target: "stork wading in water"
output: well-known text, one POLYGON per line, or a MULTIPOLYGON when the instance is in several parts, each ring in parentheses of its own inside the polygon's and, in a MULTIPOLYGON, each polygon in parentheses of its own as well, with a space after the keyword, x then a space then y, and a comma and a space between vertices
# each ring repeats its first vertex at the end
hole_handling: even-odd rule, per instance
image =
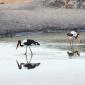
POLYGON ((31 57, 29 63, 31 60, 33 55, 32 51, 30 47, 32 45, 41 45, 39 43, 31 39, 26 39, 28 40, 23 40, 23 42, 20 41, 22 40, 18 40, 17 46, 16 49, 20 46, 21 47, 26 46, 26 52, 25 53, 27 62, 28 62, 27 57, 27 50, 28 46, 31 53, 31 57))
POLYGON ((72 30, 68 33, 67 34, 67 40, 68 48, 67 46, 68 50, 67 54, 70 56, 74 56, 74 54, 78 54, 76 55, 80 56, 80 33, 79 33, 77 28, 76 28, 72 30), (76 48, 75 45, 75 41, 78 41, 76 43, 78 44, 76 48))

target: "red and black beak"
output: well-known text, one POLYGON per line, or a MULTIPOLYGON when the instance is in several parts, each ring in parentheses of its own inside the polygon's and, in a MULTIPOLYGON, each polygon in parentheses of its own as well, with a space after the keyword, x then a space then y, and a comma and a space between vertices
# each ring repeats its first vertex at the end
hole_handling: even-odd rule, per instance
POLYGON ((16 50, 19 46, 21 41, 19 39, 16 47, 16 50))
POLYGON ((19 44, 18 42, 16 48, 17 49, 19 45, 19 44))

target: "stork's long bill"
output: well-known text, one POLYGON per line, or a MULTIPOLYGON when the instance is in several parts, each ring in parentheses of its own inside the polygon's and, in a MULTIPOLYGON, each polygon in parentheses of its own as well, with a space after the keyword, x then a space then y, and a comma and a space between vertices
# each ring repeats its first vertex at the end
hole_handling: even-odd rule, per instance
POLYGON ((17 49, 19 45, 19 44, 18 42, 16 48, 17 49))
POLYGON ((16 47, 16 49, 17 49, 21 43, 21 41, 19 39, 16 47))

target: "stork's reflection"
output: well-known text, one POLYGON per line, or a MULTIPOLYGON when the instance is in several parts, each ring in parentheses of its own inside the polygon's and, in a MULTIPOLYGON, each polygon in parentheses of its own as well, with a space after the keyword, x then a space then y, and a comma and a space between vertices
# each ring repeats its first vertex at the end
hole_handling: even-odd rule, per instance
MULTIPOLYGON (((28 58, 26 57, 28 57, 26 53, 25 57, 26 59, 26 63, 21 62, 20 64, 17 59, 16 62, 19 69, 22 69, 23 67, 28 69, 32 69, 40 65, 40 63, 31 63, 31 61, 32 57, 31 57, 29 61, 28 62, 28 58)), ((32 53, 31 55, 32 56, 32 53)))
POLYGON ((40 63, 19 63, 16 59, 16 62, 18 66, 19 69, 22 69, 24 67, 28 69, 32 69, 40 65, 40 63))
POLYGON ((71 58, 73 57, 71 56, 80 56, 80 45, 77 45, 73 46, 68 46, 68 50, 67 53, 70 59, 71 58))
POLYGON ((19 69, 23 69, 21 68, 24 67, 28 69, 32 69, 40 65, 40 63, 30 63, 32 59, 33 55, 32 51, 30 47, 32 44, 35 45, 41 45, 39 43, 31 39, 26 39, 28 40, 23 40, 23 42, 20 41, 22 40, 18 40, 18 41, 17 45, 16 50, 20 45, 21 47, 26 46, 25 59, 26 57, 26 63, 22 63, 24 62, 20 63, 16 60, 16 62, 18 66, 19 69), (27 52, 27 48, 28 46, 31 53, 31 56, 29 62, 28 59, 27 52))

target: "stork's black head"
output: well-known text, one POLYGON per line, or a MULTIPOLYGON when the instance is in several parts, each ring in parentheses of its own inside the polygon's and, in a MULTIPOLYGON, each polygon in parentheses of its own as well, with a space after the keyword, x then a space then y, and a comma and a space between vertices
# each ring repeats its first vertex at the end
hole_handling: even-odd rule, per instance
POLYGON ((73 34, 69 33, 67 33, 67 36, 73 36, 73 34))
POLYGON ((22 45, 21 44, 21 40, 18 40, 17 47, 16 48, 17 50, 18 46, 22 45))

